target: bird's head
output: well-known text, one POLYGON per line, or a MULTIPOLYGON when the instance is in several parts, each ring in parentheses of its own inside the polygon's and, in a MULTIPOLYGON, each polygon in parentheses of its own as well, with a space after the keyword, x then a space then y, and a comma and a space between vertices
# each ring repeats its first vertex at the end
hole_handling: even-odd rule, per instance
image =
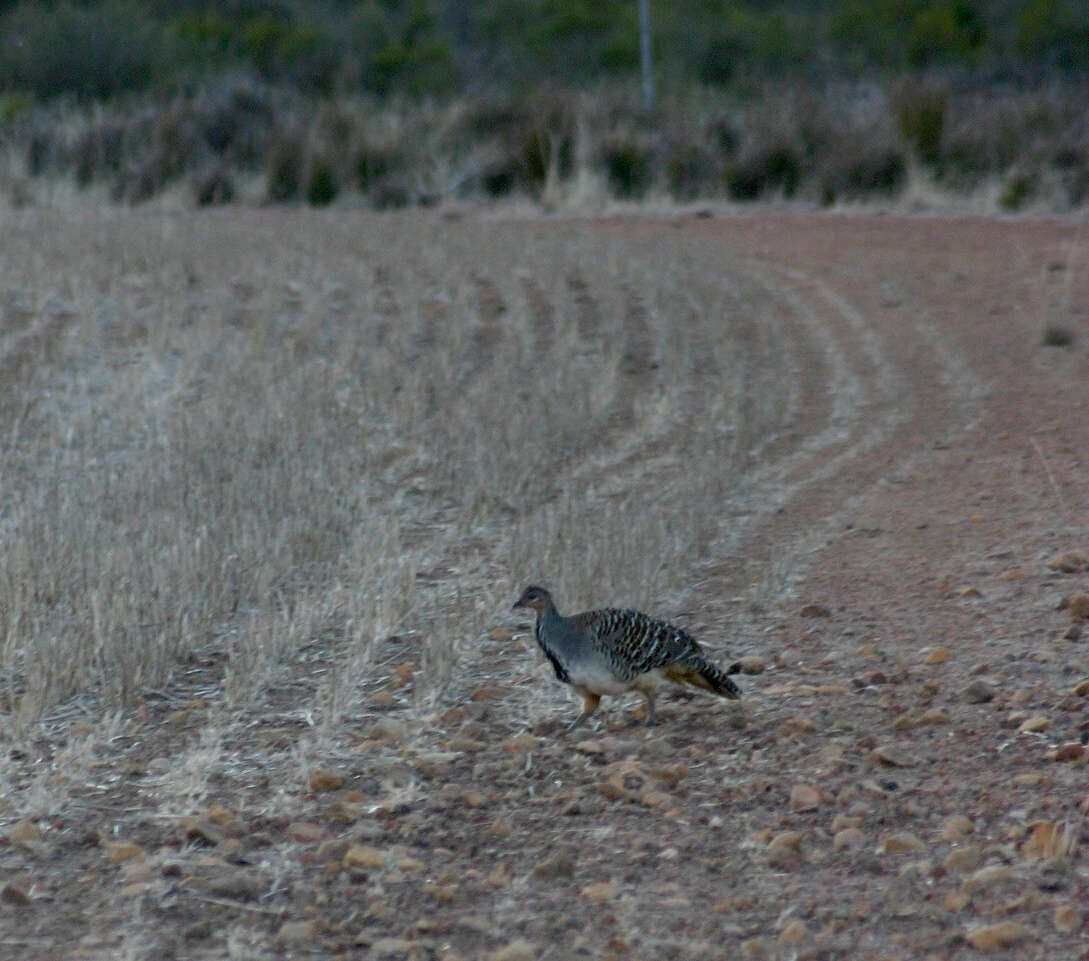
POLYGON ((524 608, 531 608, 541 614, 551 603, 551 598, 549 593, 546 589, 536 586, 529 586, 523 592, 517 602, 513 605, 512 609, 524 608))

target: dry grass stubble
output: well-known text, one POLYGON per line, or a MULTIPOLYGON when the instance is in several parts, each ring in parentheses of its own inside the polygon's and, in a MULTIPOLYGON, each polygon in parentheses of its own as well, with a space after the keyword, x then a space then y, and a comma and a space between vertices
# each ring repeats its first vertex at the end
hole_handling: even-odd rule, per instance
POLYGON ((212 651, 226 661, 222 704, 228 711, 256 705, 300 650, 318 648, 329 665, 312 707, 322 722, 335 724, 357 703, 377 646, 392 635, 413 638, 421 664, 415 696, 420 708, 436 702, 486 621, 524 579, 549 581, 565 604, 675 602, 704 557, 743 455, 786 416, 779 386, 790 358, 774 344, 775 319, 753 316, 743 283, 690 241, 666 247, 616 233, 592 236, 577 224, 540 225, 403 216, 250 211, 198 216, 88 214, 71 217, 30 211, 6 214, 0 353, 11 376, 3 411, 0 583, 0 665, 14 731, 78 693, 93 711, 130 707, 180 675, 193 657, 212 651))

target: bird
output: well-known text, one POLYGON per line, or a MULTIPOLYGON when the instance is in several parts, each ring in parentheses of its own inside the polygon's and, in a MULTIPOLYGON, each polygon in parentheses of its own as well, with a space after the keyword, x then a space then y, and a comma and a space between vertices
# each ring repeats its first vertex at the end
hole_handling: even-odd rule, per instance
POLYGON ((677 684, 689 684, 731 699, 739 699, 742 692, 729 675, 741 671, 737 663, 724 672, 708 659, 698 641, 681 628, 635 610, 608 608, 593 610, 565 617, 558 612, 550 592, 541 586, 528 586, 511 609, 527 608, 536 611, 535 637, 559 680, 573 687, 582 698, 582 711, 568 729, 573 731, 593 716, 603 695, 613 695, 636 689, 646 698, 646 726, 656 724, 655 703, 656 688, 665 678, 677 684))

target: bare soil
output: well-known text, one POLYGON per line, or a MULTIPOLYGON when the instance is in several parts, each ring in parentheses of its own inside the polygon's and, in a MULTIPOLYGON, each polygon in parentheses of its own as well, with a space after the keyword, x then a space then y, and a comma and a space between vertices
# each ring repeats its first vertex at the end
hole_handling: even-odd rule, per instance
MULTIPOLYGON (((368 716, 315 757, 300 751, 308 692, 328 665, 319 645, 304 653, 268 711, 214 741, 207 732, 223 670, 214 653, 188 667, 185 687, 161 693, 118 721, 64 808, 30 823, 0 809, 0 955, 23 958, 594 958, 1089 958, 1089 784, 1083 748, 1089 736, 1086 642, 1063 599, 1089 589, 1089 450, 1089 236, 1079 223, 759 212, 746 216, 603 219, 594 229, 696 238, 721 254, 724 272, 761 287, 780 310, 795 358, 792 423, 754 452, 745 476, 761 493, 719 556, 708 558, 685 623, 719 651, 762 658, 765 671, 742 678, 744 715, 701 693, 663 695, 657 728, 641 727, 637 699, 607 704, 596 729, 564 732, 575 710, 557 684, 554 717, 527 726, 526 693, 552 683, 518 614, 495 620, 487 649, 464 667, 441 710, 421 715, 406 697, 418 659, 411 650, 387 650, 368 716), (199 809, 147 816, 156 777, 204 736, 215 789, 199 809), (781 563, 784 586, 754 605, 753 580, 781 563), (1045 346, 1044 330, 1054 324, 1074 335, 1070 346, 1045 346), (1065 551, 1069 572, 1049 564, 1065 551)), ((16 759, 27 781, 56 762, 82 733, 63 726, 16 759)))

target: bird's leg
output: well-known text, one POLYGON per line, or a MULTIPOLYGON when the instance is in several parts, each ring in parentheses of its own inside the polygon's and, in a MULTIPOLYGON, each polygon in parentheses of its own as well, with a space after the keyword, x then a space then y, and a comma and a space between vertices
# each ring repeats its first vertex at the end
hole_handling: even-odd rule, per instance
POLYGON ((580 691, 582 702, 582 711, 569 728, 569 731, 573 731, 582 725, 587 719, 593 715, 600 702, 600 695, 589 691, 580 691))

